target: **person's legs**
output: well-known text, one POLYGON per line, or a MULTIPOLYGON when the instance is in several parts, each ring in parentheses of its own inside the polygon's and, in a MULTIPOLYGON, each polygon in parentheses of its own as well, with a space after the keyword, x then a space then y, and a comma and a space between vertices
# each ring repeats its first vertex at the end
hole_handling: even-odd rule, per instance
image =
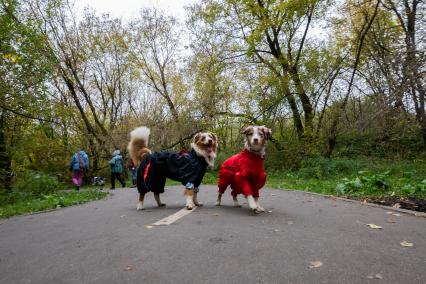
POLYGON ((115 177, 116 179, 115 173, 111 172, 111 189, 115 189, 115 177))
POLYGON ((116 176, 119 181, 124 189, 125 186, 125 183, 120 173, 116 173, 116 176))
POLYGON ((76 188, 76 190, 79 190, 80 186, 81 188, 83 178, 83 174, 82 171, 73 171, 72 174, 72 181, 76 188))

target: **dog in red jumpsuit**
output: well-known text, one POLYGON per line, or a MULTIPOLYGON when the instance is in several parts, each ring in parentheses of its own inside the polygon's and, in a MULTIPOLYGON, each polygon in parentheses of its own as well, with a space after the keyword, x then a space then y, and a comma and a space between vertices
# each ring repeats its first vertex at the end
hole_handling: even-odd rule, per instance
POLYGON ((231 194, 233 198, 235 207, 242 207, 238 202, 237 195, 242 193, 246 198, 250 207, 256 214, 265 211, 259 204, 259 190, 265 185, 266 179, 266 174, 264 170, 264 162, 266 140, 271 139, 271 130, 263 126, 250 126, 241 131, 245 136, 245 147, 242 152, 227 159, 220 167, 218 184, 219 190, 216 205, 221 206, 221 197, 229 185, 232 190, 231 194))

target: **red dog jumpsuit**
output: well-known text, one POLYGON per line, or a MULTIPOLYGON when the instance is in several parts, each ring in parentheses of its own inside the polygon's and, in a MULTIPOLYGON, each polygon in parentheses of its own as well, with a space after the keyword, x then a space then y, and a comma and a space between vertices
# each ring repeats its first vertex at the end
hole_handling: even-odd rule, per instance
POLYGON ((252 153, 245 148, 242 152, 227 159, 221 166, 219 174, 218 186, 219 188, 219 193, 223 194, 228 186, 229 184, 232 190, 231 195, 235 198, 238 194, 242 194, 246 197, 251 194, 255 198, 259 198, 259 191, 264 185, 266 181, 266 175, 264 168, 263 158, 256 154, 252 153))

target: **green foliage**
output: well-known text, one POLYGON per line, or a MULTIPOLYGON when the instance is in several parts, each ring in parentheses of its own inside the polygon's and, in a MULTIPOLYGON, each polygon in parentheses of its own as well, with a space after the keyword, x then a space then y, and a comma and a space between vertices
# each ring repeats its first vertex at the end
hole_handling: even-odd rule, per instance
POLYGON ((13 191, 18 194, 22 194, 35 196, 39 196, 45 194, 49 194, 59 190, 64 189, 64 184, 60 183, 56 177, 40 172, 33 172, 29 171, 31 172, 26 172, 21 175, 18 179, 13 188, 13 191))
POLYGON ((363 195, 366 193, 383 193, 390 188, 390 183, 389 185, 390 170, 383 173, 373 174, 366 171, 358 171, 358 176, 352 179, 345 178, 341 180, 341 182, 337 184, 335 190, 337 194, 341 195, 345 195, 350 194, 355 196, 359 195, 363 195))
POLYGON ((108 193, 95 190, 84 190, 86 191, 57 192, 50 194, 37 196, 37 197, 29 195, 19 195, 17 199, 15 194, 14 203, 5 202, 8 198, 4 196, 11 195, 11 193, 4 193, 0 194, 0 218, 6 218, 11 216, 37 212, 69 206, 78 204, 82 204, 94 200, 98 200, 104 198, 108 193))

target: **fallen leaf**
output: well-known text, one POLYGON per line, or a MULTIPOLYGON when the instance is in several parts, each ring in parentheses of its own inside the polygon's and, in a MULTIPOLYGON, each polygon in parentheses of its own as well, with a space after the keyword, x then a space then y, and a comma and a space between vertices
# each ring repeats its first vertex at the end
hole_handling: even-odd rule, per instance
POLYGON ((287 223, 290 225, 294 224, 293 223, 293 221, 288 221, 287 223))
POLYGON ((387 219, 387 222, 390 223, 396 223, 396 221, 391 219, 387 219))
POLYGON ((364 199, 362 203, 364 204, 368 203, 367 202, 366 198, 365 201, 364 199))
POLYGON ((426 213, 420 212, 418 212, 416 213, 415 214, 416 217, 421 217, 426 218, 426 213))
POLYGON ((128 265, 122 270, 127 271, 132 271, 133 270, 132 266, 128 265))
POLYGON ((154 227, 150 225, 146 225, 148 226, 144 226, 148 229, 150 229, 154 227))
POLYGON ((276 196, 276 194, 271 194, 271 196, 276 196))
POLYGON ((324 264, 320 261, 313 261, 309 263, 309 268, 318 268, 322 266, 324 264))
POLYGON ((366 225, 373 229, 382 229, 382 227, 374 224, 368 224, 366 225))
POLYGON ((401 244, 400 242, 401 246, 406 247, 413 247, 413 243, 409 242, 408 242, 404 240, 403 242, 402 240, 401 244))
POLYGON ((215 216, 219 216, 219 213, 214 213, 211 215, 215 216))
POLYGON ((279 229, 275 229, 274 232, 280 232, 280 230, 279 229))
POLYGON ((396 208, 400 208, 402 206, 398 203, 397 203, 392 206, 392 207, 396 208))
POLYGON ((274 211, 270 210, 269 209, 268 213, 272 213, 274 211))
POLYGON ((385 213, 387 214, 393 214, 395 212, 389 211, 387 212, 385 213))
POLYGON ((124 214, 119 217, 123 218, 127 216, 126 215, 124 214))
POLYGON ((399 217, 402 216, 402 215, 398 213, 395 213, 391 214, 391 215, 399 217))
POLYGON ((369 275, 366 277, 369 279, 383 279, 383 276, 380 274, 375 274, 373 273, 369 275))

